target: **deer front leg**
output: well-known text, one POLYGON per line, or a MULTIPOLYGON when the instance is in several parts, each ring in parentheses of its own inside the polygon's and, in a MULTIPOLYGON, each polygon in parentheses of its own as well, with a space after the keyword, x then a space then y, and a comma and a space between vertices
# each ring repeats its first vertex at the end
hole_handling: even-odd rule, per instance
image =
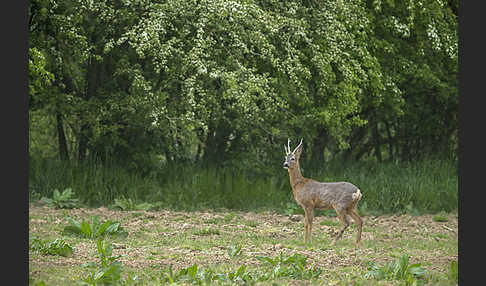
POLYGON ((305 219, 304 217, 305 235, 305 242, 307 245, 308 241, 310 244, 312 241, 312 230, 313 212, 313 208, 311 207, 306 207, 305 209, 304 207, 305 219))
POLYGON ((307 213, 304 208, 304 243, 307 244, 308 238, 308 226, 307 213))

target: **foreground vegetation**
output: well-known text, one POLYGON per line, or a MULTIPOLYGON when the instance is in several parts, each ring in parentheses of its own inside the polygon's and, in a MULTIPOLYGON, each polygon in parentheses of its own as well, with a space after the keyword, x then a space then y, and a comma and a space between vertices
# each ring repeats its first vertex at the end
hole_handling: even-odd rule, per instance
POLYGON ((357 228, 353 223, 336 246, 331 247, 332 235, 336 233, 339 223, 336 217, 318 215, 315 220, 313 243, 307 246, 303 242, 303 224, 301 215, 285 215, 272 212, 202 211, 189 212, 164 210, 156 211, 124 211, 96 208, 57 209, 38 202, 29 204, 29 285, 102 285, 107 282, 113 285, 187 285, 191 284, 206 285, 375 285, 457 285, 458 225, 456 213, 414 216, 406 214, 400 215, 365 216, 362 245, 358 248, 353 247, 357 228), (85 236, 80 233, 64 231, 72 227, 72 221, 89 225, 111 223, 119 224, 120 228, 101 236, 85 236))
MULTIPOLYGON (((282 162, 275 162, 274 166, 270 166, 265 174, 239 171, 223 167, 182 164, 162 166, 147 173, 133 171, 119 165, 104 165, 91 163, 77 164, 56 160, 39 160, 32 158, 29 163, 29 185, 31 202, 45 197, 46 202, 54 206, 70 206, 77 204, 92 207, 116 205, 122 210, 133 209, 159 210, 163 209, 182 210, 199 210, 224 208, 241 211, 268 210, 289 214, 297 213, 301 211, 293 199, 287 172, 280 166, 282 162), (62 198, 62 194, 66 194, 67 198, 62 198)), ((458 199, 457 192, 458 188, 457 165, 454 160, 428 160, 405 163, 347 162, 338 161, 330 162, 323 162, 319 168, 307 168, 308 162, 302 161, 303 175, 323 181, 349 181, 359 186, 363 193, 363 198, 358 206, 361 213, 372 214, 406 212, 414 214, 444 211, 449 212, 457 210, 458 199)))

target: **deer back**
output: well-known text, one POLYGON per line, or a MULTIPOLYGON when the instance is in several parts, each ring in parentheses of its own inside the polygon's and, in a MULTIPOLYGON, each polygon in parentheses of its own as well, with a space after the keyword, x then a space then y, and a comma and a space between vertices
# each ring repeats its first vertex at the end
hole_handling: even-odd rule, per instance
POLYGON ((348 182, 333 182, 329 183, 323 182, 319 182, 314 180, 308 179, 305 183, 300 186, 296 186, 295 194, 295 198, 298 203, 303 206, 312 206, 316 208, 325 209, 333 208, 342 209, 346 209, 355 203, 356 199, 356 193, 358 189, 356 186, 348 182))

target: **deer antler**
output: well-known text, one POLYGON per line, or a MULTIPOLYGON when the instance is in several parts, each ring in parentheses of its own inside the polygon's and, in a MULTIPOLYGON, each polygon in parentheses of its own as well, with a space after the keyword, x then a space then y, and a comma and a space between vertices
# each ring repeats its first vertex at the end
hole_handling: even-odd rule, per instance
POLYGON ((296 153, 294 152, 302 145, 303 139, 304 138, 302 138, 299 144, 294 150, 292 153, 296 153))
MULTIPOLYGON (((290 149, 291 151, 290 146, 290 140, 288 137, 288 141, 286 149, 286 155, 290 154, 291 153, 290 149)), ((285 148, 285 145, 284 146, 285 148)))

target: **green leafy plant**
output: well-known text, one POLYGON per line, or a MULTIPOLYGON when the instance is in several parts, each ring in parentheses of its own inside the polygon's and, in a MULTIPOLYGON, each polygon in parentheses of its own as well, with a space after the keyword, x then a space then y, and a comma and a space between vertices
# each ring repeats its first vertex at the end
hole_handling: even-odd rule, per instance
POLYGON ((229 283, 232 285, 251 285, 255 284, 256 280, 254 276, 250 272, 246 271, 246 266, 247 265, 243 264, 237 270, 223 274, 216 274, 217 280, 224 283, 229 283))
POLYGON ((224 219, 225 223, 228 223, 232 221, 235 216, 236 218, 236 214, 232 212, 224 216, 223 221, 224 219))
POLYGON ((267 274, 269 278, 290 277, 296 279, 305 279, 307 280, 319 277, 322 271, 315 267, 306 267, 306 263, 307 257, 297 253, 285 259, 282 252, 280 252, 280 255, 273 258, 266 256, 257 256, 256 258, 265 264, 270 264, 272 267, 271 271, 267 274))
POLYGON ((176 281, 183 281, 185 280, 190 281, 194 281, 193 282, 198 280, 197 275, 198 271, 198 267, 196 263, 191 266, 180 270, 176 275, 172 274, 172 271, 171 264, 170 269, 171 277, 169 281, 172 283, 176 281))
POLYGON ((34 237, 30 239, 29 244, 29 249, 34 251, 38 251, 44 255, 57 255, 67 257, 74 253, 73 247, 66 243, 64 239, 58 238, 53 241, 43 240, 34 237))
POLYGON ((409 257, 407 254, 403 254, 398 260, 391 261, 390 263, 380 267, 373 262, 370 263, 369 272, 365 274, 365 279, 373 278, 377 280, 403 280, 407 286, 412 285, 420 285, 425 281, 421 280, 416 280, 424 277, 426 270, 422 267, 420 263, 412 264, 409 265, 409 257))
POLYGON ((253 285, 257 280, 254 278, 259 276, 257 275, 252 275, 250 272, 246 271, 246 265, 242 265, 236 270, 227 272, 217 273, 210 269, 202 269, 198 268, 197 264, 193 264, 192 266, 185 268, 180 269, 178 272, 174 272, 171 265, 169 266, 168 273, 164 277, 163 283, 164 282, 174 283, 185 282, 195 283, 200 285, 204 283, 206 285, 213 285, 215 281, 225 284, 235 285, 236 284, 249 285, 253 285))
POLYGON ((241 245, 239 246, 231 245, 227 250, 228 254, 230 258, 233 258, 240 255, 242 251, 242 247, 241 245))
POLYGON ((413 203, 411 200, 405 207, 405 212, 413 216, 419 216, 421 214, 419 210, 417 208, 413 203))
MULTIPOLYGON (((209 285, 213 285, 215 281, 224 285, 253 285, 257 283, 266 281, 282 277, 289 277, 294 279, 307 280, 319 277, 322 271, 314 267, 308 267, 306 261, 306 257, 299 254, 295 254, 289 257, 285 257, 281 251, 280 255, 274 258, 266 256, 255 257, 263 263, 262 271, 257 271, 251 272, 247 270, 247 266, 244 264, 237 268, 236 270, 216 273, 210 269, 199 269, 196 263, 187 268, 183 268, 176 272, 173 271, 172 265, 170 265, 166 273, 162 275, 162 282, 169 283, 176 283, 185 282, 209 285)), ((227 250, 236 253, 241 252, 241 247, 234 247, 227 250)))
POLYGON ((87 220, 80 223, 69 217, 65 217, 70 224, 70 225, 64 227, 63 234, 73 234, 78 235, 85 238, 96 238, 101 237, 107 235, 114 235, 124 237, 128 236, 128 232, 123 229, 119 222, 114 222, 109 220, 103 223, 100 223, 99 216, 93 216, 91 225, 87 220))
POLYGON ((33 284, 35 286, 46 286, 47 284, 42 280, 40 281, 38 281, 33 284))
POLYGON ((447 274, 448 278, 453 280, 457 282, 458 282, 458 262, 454 260, 455 261, 451 261, 449 268, 449 272, 447 274))
POLYGON ((115 199, 115 201, 111 208, 125 211, 126 210, 149 210, 153 208, 154 206, 153 204, 146 202, 138 204, 137 204, 130 198, 127 199, 123 194, 120 198, 115 199))
MULTIPOLYGON (((193 281, 193 282, 197 280, 197 277, 196 277, 198 270, 197 264, 193 264, 192 266, 178 270, 175 274, 172 268, 172 263, 169 267, 168 274, 165 278, 165 282, 176 283, 174 282, 187 281, 193 281)), ((213 280, 210 276, 209 281, 213 280)))
POLYGON ((77 198, 73 198, 74 194, 74 193, 71 188, 67 188, 61 193, 56 189, 54 190, 52 199, 50 198, 44 197, 43 196, 41 200, 47 204, 48 206, 57 208, 59 209, 66 208, 68 209, 77 207, 79 205, 79 201, 77 198))
POLYGON ((113 246, 111 243, 107 244, 103 240, 99 239, 97 241, 97 249, 100 260, 100 265, 94 265, 100 268, 89 273, 89 275, 80 281, 80 285, 121 285, 126 284, 129 282, 133 282, 136 280, 136 276, 127 275, 129 276, 126 280, 122 279, 121 275, 123 268, 121 262, 115 261, 119 258, 123 256, 123 255, 112 256, 113 246))
POLYGON ((293 202, 287 202, 283 208, 283 213, 288 216, 296 214, 303 214, 304 212, 302 208, 295 203, 293 202))

